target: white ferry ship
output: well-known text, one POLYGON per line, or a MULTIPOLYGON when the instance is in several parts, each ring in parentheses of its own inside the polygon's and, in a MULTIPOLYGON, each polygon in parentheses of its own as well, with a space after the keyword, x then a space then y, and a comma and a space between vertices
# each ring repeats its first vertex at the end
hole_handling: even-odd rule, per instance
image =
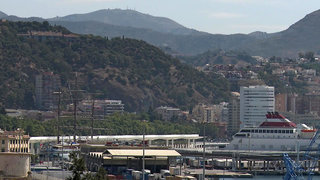
POLYGON ((268 112, 266 116, 266 121, 261 123, 259 127, 244 127, 237 133, 233 136, 233 140, 226 147, 226 149, 233 150, 255 150, 278 151, 292 151, 297 150, 298 145, 301 150, 306 150, 309 145, 312 138, 316 131, 316 129, 311 128, 304 124, 299 124, 297 125, 278 113, 277 112, 273 113, 268 112))

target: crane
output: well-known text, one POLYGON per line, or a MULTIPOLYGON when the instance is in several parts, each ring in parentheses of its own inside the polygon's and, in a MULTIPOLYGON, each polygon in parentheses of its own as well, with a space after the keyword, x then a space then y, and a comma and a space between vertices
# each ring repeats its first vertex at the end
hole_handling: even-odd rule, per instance
POLYGON ((303 173, 306 173, 308 176, 308 180, 312 180, 312 178, 314 174, 315 168, 318 162, 320 154, 320 144, 317 144, 316 141, 319 137, 320 133, 320 129, 319 128, 313 136, 305 153, 304 152, 303 160, 302 162, 306 161, 310 161, 309 167, 307 167, 303 168, 301 162, 295 162, 289 157, 287 153, 283 153, 283 158, 286 169, 286 173, 284 177, 284 180, 299 180, 304 179, 303 177, 303 173))

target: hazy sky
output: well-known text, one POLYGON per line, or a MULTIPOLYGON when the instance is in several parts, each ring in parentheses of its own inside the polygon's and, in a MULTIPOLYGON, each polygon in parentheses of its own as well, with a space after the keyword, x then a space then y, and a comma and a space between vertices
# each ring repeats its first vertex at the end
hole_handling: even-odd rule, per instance
POLYGON ((24 17, 37 16, 46 18, 77 13, 86 13, 101 9, 116 8, 127 9, 134 9, 140 12, 156 16, 160 16, 167 17, 187 27, 212 33, 228 34, 235 33, 249 33, 255 31, 277 32, 285 29, 308 14, 320 8, 320 0, 0 0, 0 10, 10 15, 16 15, 24 17))

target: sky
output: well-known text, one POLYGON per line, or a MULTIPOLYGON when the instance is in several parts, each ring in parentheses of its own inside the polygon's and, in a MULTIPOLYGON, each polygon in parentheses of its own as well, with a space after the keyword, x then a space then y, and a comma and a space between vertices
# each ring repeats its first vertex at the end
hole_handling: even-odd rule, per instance
POLYGON ((33 16, 47 18, 78 13, 86 13, 102 9, 112 9, 116 8, 125 9, 133 9, 140 12, 155 16, 167 17, 186 27, 210 33, 219 34, 250 33, 256 31, 262 31, 270 33, 284 30, 294 23, 301 19, 306 15, 316 10, 320 9, 320 0, 0 0, 0 11, 10 15, 16 15, 22 17, 29 17, 33 16))

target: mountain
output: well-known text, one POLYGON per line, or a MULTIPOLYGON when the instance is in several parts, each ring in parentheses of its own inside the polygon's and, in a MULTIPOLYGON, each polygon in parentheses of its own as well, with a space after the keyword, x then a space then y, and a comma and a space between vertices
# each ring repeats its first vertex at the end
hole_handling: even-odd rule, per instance
POLYGON ((120 99, 124 102, 127 111, 139 111, 146 110, 150 107, 165 105, 175 106, 187 110, 197 103, 212 103, 226 100, 229 94, 228 85, 223 78, 212 74, 207 75, 194 69, 190 66, 183 64, 177 59, 165 54, 158 48, 141 41, 127 38, 115 38, 111 39, 90 35, 77 35, 73 39, 66 36, 57 36, 45 40, 40 38, 20 35, 31 31, 52 32, 60 32, 64 34, 72 33, 60 26, 50 26, 48 22, 8 22, 0 22, 0 59, 1 63, 0 72, 0 104, 4 104, 8 108, 30 108, 34 107, 35 88, 34 81, 37 74, 50 71, 61 76, 63 86, 67 87, 75 78, 73 72, 78 72, 78 88, 85 90, 90 93, 99 93, 100 98, 120 99))
POLYGON ((254 32, 250 33, 247 35, 254 37, 258 39, 265 39, 269 37, 271 35, 265 32, 257 31, 254 32))
POLYGON ((239 49, 248 52, 253 55, 270 56, 295 57, 298 55, 298 52, 313 51, 316 53, 320 53, 320 30, 319 32, 320 24, 320 10, 316 11, 311 13, 307 15, 302 19, 292 25, 287 29, 283 31, 267 35, 266 34, 266 38, 259 39, 255 41, 250 42, 244 47, 239 49))
POLYGON ((181 55, 191 55, 200 54, 210 50, 221 49, 227 51, 245 51, 252 55, 256 55, 268 57, 271 56, 278 56, 295 57, 301 51, 320 51, 319 31, 316 30, 320 27, 319 16, 319 11, 315 11, 291 26, 287 30, 280 32, 271 34, 259 31, 248 34, 234 34, 230 35, 212 34, 195 31, 192 33, 175 33, 173 29, 188 29, 176 23, 165 18, 161 18, 155 17, 130 10, 102 10, 91 13, 80 15, 74 15, 58 18, 50 19, 50 21, 55 20, 54 24, 59 24, 65 26, 70 30, 82 34, 92 34, 111 37, 122 36, 144 40, 159 47, 169 47, 174 52, 181 55), (136 23, 130 23, 126 18, 130 13, 131 21, 138 20, 144 22, 143 25, 136 23), (158 28, 160 23, 163 28, 158 28), (153 23, 156 21, 160 22, 157 24, 153 23), (142 20, 148 19, 147 22, 142 20), (117 19, 117 15, 121 17, 117 19))
MULTIPOLYGON (((284 31, 269 34, 264 32, 258 31, 248 34, 240 34, 224 35, 196 32, 189 34, 181 34, 173 33, 169 30, 165 31, 158 31, 147 26, 129 26, 139 29, 126 29, 125 23, 112 24, 123 28, 122 35, 133 38, 141 39, 159 47, 170 47, 173 51, 183 55, 191 55, 200 54, 210 50, 221 49, 227 51, 234 50, 247 52, 252 55, 256 55, 268 57, 272 56, 293 57, 297 56, 298 52, 307 51, 313 51, 316 53, 320 53, 320 34, 318 29, 320 28, 320 9, 307 15, 284 31)), ((103 27, 100 23, 100 26, 92 26, 86 25, 85 32, 104 36, 113 35, 115 31, 111 28, 103 27), (102 27, 104 28, 95 28, 93 27, 102 27)), ((83 33, 83 29, 75 28, 73 24, 69 24, 64 21, 64 26, 71 30, 75 30, 79 33, 83 33)), ((99 21, 105 24, 107 21, 99 21)), ((122 11, 117 11, 120 13, 125 13, 122 11)), ((177 28, 182 26, 173 26, 177 28)))
POLYGON ((0 18, 6 17, 8 15, 0 11, 0 18))
POLYGON ((236 49, 240 46, 244 46, 257 38, 242 34, 226 35, 214 35, 205 33, 201 33, 189 35, 180 35, 168 33, 163 33, 147 29, 127 27, 113 25, 107 24, 101 22, 87 21, 80 22, 58 21, 49 21, 53 25, 61 25, 73 32, 81 34, 92 34, 101 36, 106 37, 118 37, 123 36, 140 40, 143 40, 149 43, 159 47, 170 47, 173 51, 181 55, 193 55, 202 53, 210 49, 228 49, 232 50, 236 49))
POLYGON ((149 29, 155 31, 164 33, 183 34, 190 34, 197 31, 186 28, 179 24, 168 18, 151 16, 152 15, 145 14, 132 10, 110 9, 99 10, 94 12, 83 14, 75 14, 62 17, 56 17, 47 20, 52 21, 60 21, 75 22, 92 21, 99 22, 111 25, 126 27, 138 28, 145 29, 149 29))
MULTIPOLYGON (((320 34, 318 30, 320 27, 320 14, 319 10, 309 14, 285 30, 280 32, 272 33, 267 33, 258 31, 248 34, 233 34, 229 35, 215 34, 211 34, 190 29, 183 26, 167 18, 157 17, 131 10, 123 10, 117 9, 109 10, 101 10, 85 14, 75 14, 63 17, 59 17, 47 19, 52 25, 61 25, 73 32, 81 34, 92 34, 110 38, 115 37, 127 37, 145 41, 167 51, 165 52, 177 55, 183 55, 192 56, 204 53, 209 50, 214 51, 218 49, 226 51, 233 51, 246 52, 251 55, 268 57, 272 56, 291 57, 296 57, 299 52, 310 51, 320 54, 320 34)), ((42 22, 44 19, 34 17, 28 18, 21 18, 14 16, 8 16, 4 18, 14 21, 37 21, 42 22)))

